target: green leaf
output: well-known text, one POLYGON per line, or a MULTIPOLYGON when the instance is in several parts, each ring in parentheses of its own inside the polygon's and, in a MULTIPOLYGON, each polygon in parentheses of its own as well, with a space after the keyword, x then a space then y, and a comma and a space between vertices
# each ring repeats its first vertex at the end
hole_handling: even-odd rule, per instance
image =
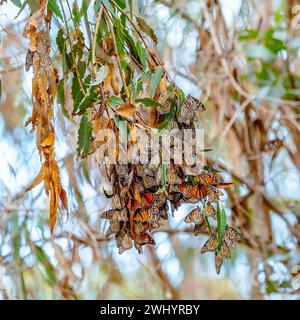
POLYGON ((50 261, 46 255, 43 249, 39 246, 35 245, 35 251, 37 259, 44 267, 47 275, 48 279, 52 285, 55 285, 57 283, 57 279, 54 268, 50 261))
POLYGON ((116 2, 120 8, 125 9, 126 7, 126 1, 124 0, 115 0, 115 4, 116 2))
POLYGON ((154 32, 152 28, 142 19, 138 17, 136 17, 136 18, 139 28, 153 40, 156 45, 157 43, 157 37, 154 32))
POLYGON ((135 100, 136 103, 141 103, 148 107, 164 107, 163 105, 156 101, 150 98, 140 98, 135 100))
POLYGON ((282 40, 273 37, 273 35, 275 31, 274 29, 271 29, 267 31, 264 37, 264 43, 267 48, 272 52, 276 54, 277 53, 282 50, 286 50, 286 47, 282 40))
POLYGON ((64 79, 61 79, 58 84, 57 89, 57 98, 58 102, 61 106, 62 108, 62 112, 65 117, 69 119, 70 117, 67 110, 66 111, 65 104, 64 86, 64 79))
POLYGON ((60 18, 62 22, 63 20, 63 16, 58 5, 57 4, 55 0, 49 0, 48 3, 47 7, 59 18, 60 18))
POLYGON ((137 53, 138 55, 144 71, 145 69, 146 71, 147 65, 147 60, 146 53, 145 49, 144 49, 139 41, 136 43, 136 47, 137 53))
POLYGON ((178 87, 176 87, 175 91, 178 97, 179 101, 179 102, 183 102, 185 99, 185 95, 183 91, 183 90, 178 87))
POLYGON ((77 113, 76 112, 78 109, 80 102, 83 100, 84 96, 84 95, 79 84, 79 83, 78 79, 76 75, 74 75, 72 83, 71 92, 72 90, 73 104, 73 113, 77 113))
POLYGON ((226 226, 227 224, 227 218, 226 213, 223 207, 221 211, 220 208, 219 203, 217 203, 217 223, 218 229, 217 227, 218 233, 218 250, 220 250, 221 246, 222 239, 224 235, 226 226))
POLYGON ((80 10, 80 14, 79 12, 80 17, 81 17, 86 14, 91 1, 92 0, 83 0, 81 9, 80 10))
POLYGON ((128 31, 128 30, 123 28, 122 30, 121 28, 121 32, 123 32, 125 42, 129 50, 131 55, 137 60, 139 60, 139 56, 138 55, 136 46, 134 41, 128 31))
POLYGON ((66 46, 64 35, 64 31, 62 27, 58 32, 56 38, 56 43, 61 54, 63 54, 65 50, 65 44, 66 46))
POLYGON ((105 79, 109 71, 109 67, 106 65, 103 66, 98 70, 96 78, 94 82, 89 85, 91 86, 96 86, 102 83, 105 79))
POLYGON ((162 75, 163 72, 161 67, 159 67, 152 76, 151 79, 150 87, 150 91, 149 93, 151 97, 153 97, 155 93, 157 87, 161 79, 162 75))
POLYGON ((88 116, 85 112, 81 119, 79 128, 78 133, 77 150, 78 156, 84 157, 88 155, 90 144, 90 139, 92 135, 92 124, 88 117, 88 116))
POLYGON ((266 293, 269 294, 274 293, 278 291, 274 282, 269 280, 270 279, 267 279, 266 284, 266 293))
POLYGON ((171 99, 171 103, 170 112, 165 116, 165 120, 163 122, 159 127, 159 131, 160 130, 167 128, 169 124, 175 116, 176 106, 176 104, 173 99, 171 99))
POLYGON ((124 101, 120 98, 116 96, 110 96, 110 98, 108 100, 108 104, 115 107, 116 106, 124 103, 124 101))
POLYGON ((28 4, 28 0, 24 1, 21 7, 20 8, 20 9, 17 14, 15 18, 15 19, 19 17, 19 16, 28 4))
POLYGON ((163 185, 163 186, 167 184, 168 180, 167 175, 168 169, 168 165, 163 163, 162 165, 161 163, 161 185, 163 185))
POLYGON ((242 30, 239 36, 239 40, 246 40, 253 39, 257 38, 257 37, 259 33, 259 31, 258 30, 250 29, 244 29, 246 30, 242 30))
POLYGON ((11 0, 12 3, 16 6, 20 8, 21 8, 22 4, 20 0, 11 0))

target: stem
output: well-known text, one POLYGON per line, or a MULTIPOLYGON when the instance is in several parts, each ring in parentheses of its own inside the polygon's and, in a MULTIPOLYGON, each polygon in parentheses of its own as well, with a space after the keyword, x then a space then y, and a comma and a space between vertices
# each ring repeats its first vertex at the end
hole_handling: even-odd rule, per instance
POLYGON ((148 45, 138 28, 136 26, 132 19, 131 19, 121 7, 119 7, 119 5, 112 0, 109 0, 113 6, 115 6, 127 19, 133 27, 138 34, 144 44, 147 49, 148 47, 148 45))
POLYGON ((72 42, 70 34, 70 31, 68 25, 64 8, 62 2, 62 0, 59 0, 63 15, 64 19, 64 21, 67 33, 67 36, 69 43, 71 51, 71 53, 73 61, 73 66, 75 69, 76 76, 78 80, 80 87, 85 97, 87 96, 82 83, 75 59, 76 58, 73 51, 72 50, 72 42))
POLYGON ((111 34, 115 49, 117 61, 121 79, 124 87, 125 93, 129 100, 130 102, 130 95, 124 76, 121 64, 120 59, 119 53, 117 48, 115 36, 112 23, 111 24, 110 18, 111 18, 107 9, 105 5, 103 4, 104 9, 106 17, 107 17, 107 22, 110 29, 111 34))
POLYGON ((96 76, 95 63, 96 65, 95 52, 97 40, 97 37, 99 28, 102 15, 103 11, 103 6, 101 6, 100 10, 99 10, 96 23, 93 40, 92 49, 92 67, 93 75, 96 76))

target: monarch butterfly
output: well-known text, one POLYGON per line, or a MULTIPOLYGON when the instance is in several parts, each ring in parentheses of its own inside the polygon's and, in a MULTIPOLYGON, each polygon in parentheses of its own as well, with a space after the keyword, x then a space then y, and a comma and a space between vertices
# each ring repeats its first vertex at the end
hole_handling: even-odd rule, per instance
POLYGON ((219 254, 216 251, 215 254, 215 268, 218 275, 220 272, 221 267, 223 263, 223 256, 219 254))
POLYGON ((180 192, 180 188, 179 185, 173 184, 169 185, 168 186, 168 190, 169 194, 172 193, 178 193, 180 192))
POLYGON ((136 210, 138 207, 138 202, 136 200, 132 199, 128 202, 128 209, 132 211, 136 210))
POLYGON ((117 220, 113 221, 112 221, 109 227, 106 232, 105 236, 108 237, 112 235, 114 233, 118 232, 120 229, 120 222, 117 220))
POLYGON ((207 200, 210 202, 217 202, 219 201, 219 197, 223 195, 223 192, 214 188, 210 188, 208 189, 207 200))
POLYGON ((191 197, 186 197, 182 199, 184 203, 198 203, 199 201, 199 199, 191 197))
POLYGON ((146 189, 148 188, 152 188, 153 187, 158 186, 159 183, 158 182, 156 178, 151 176, 146 175, 145 177, 144 175, 142 182, 143 180, 143 184, 146 189))
POLYGON ((233 228, 228 225, 227 225, 225 229, 224 240, 224 241, 227 245, 227 246, 232 248, 236 248, 236 246, 235 241, 239 241, 241 240, 241 236, 240 236, 239 232, 238 232, 233 228))
POLYGON ((215 219, 217 218, 217 214, 215 208, 209 203, 207 204, 206 204, 203 210, 203 213, 206 215, 211 217, 215 219))
POLYGON ((174 184, 178 184, 182 183, 182 180, 179 176, 178 178, 177 172, 177 168, 172 162, 169 166, 168 171, 168 182, 170 185, 174 184))
POLYGON ((220 252, 222 256, 230 259, 231 258, 231 254, 230 249, 227 244, 223 241, 222 240, 221 249, 220 247, 220 252))
POLYGON ((149 193, 144 193, 142 196, 143 205, 146 207, 152 206, 151 205, 152 203, 157 196, 157 194, 150 193, 148 192, 149 193))
POLYGON ((134 246, 137 250, 139 253, 139 254, 143 253, 143 250, 141 244, 137 243, 137 241, 134 241, 134 246))
POLYGON ((118 212, 112 209, 108 210, 100 214, 100 218, 105 219, 113 220, 117 219, 118 216, 118 212))
POLYGON ((205 230, 208 226, 207 220, 204 217, 203 220, 199 223, 195 224, 194 228, 193 232, 194 231, 195 236, 199 235, 201 232, 201 231, 205 230))
POLYGON ((141 232, 138 236, 136 240, 136 242, 140 245, 150 244, 151 245, 155 245, 155 241, 154 240, 149 234, 145 232, 141 232))
POLYGON ((121 254, 125 251, 133 247, 132 239, 127 233, 124 238, 119 241, 119 246, 117 243, 118 249, 119 247, 118 253, 121 254))
POLYGON ((216 173, 213 173, 201 172, 198 177, 200 183, 208 186, 214 184, 216 184, 218 179, 216 173))
POLYGON ((33 66, 33 62, 34 52, 33 52, 29 49, 28 49, 25 60, 25 70, 28 71, 29 71, 32 66, 33 66))
POLYGON ((155 223, 150 223, 147 221, 146 221, 142 222, 143 231, 144 230, 151 230, 155 229, 159 227, 159 224, 155 223))
POLYGON ((128 221, 128 212, 127 208, 125 208, 121 210, 118 214, 118 220, 120 221, 124 221, 124 222, 128 221))
POLYGON ((159 193, 161 194, 156 194, 156 196, 153 200, 151 204, 153 207, 157 207, 159 208, 163 207, 166 203, 167 199, 167 197, 165 193, 159 193))
POLYGON ((118 195, 120 194, 115 194, 112 199, 112 208, 115 209, 122 209, 124 208, 126 204, 125 205, 125 200, 118 195))
POLYGON ((188 183, 184 183, 180 185, 180 190, 186 198, 187 197, 191 197, 200 199, 204 198, 207 194, 208 193, 208 189, 202 184, 194 184, 188 183))
POLYGON ((218 241, 216 232, 215 234, 214 232, 211 236, 202 247, 200 252, 203 254, 208 251, 214 251, 216 250, 218 246, 218 241))
POLYGON ((186 216, 187 217, 183 220, 187 223, 195 222, 196 223, 201 223, 204 218, 204 216, 202 214, 201 210, 198 208, 197 208, 193 210, 186 216))
POLYGON ((123 178, 127 176, 128 176, 128 166, 125 164, 118 164, 116 165, 115 166, 116 172, 118 176, 123 178))
POLYGON ((140 222, 154 220, 155 218, 153 214, 146 210, 139 210, 139 211, 135 213, 134 219, 136 222, 140 222))
POLYGON ((188 125, 192 122, 197 121, 198 119, 196 112, 200 112, 199 111, 203 112, 205 109, 204 105, 198 100, 190 95, 182 102, 181 107, 180 113, 178 117, 178 121, 184 123, 188 125))

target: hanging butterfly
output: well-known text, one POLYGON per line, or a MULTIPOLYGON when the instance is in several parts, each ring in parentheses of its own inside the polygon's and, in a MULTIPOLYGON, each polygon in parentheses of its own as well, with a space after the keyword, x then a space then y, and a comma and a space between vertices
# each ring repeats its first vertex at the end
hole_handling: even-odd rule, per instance
POLYGON ((142 221, 142 226, 144 231, 148 230, 150 231, 154 229, 157 229, 159 226, 159 224, 155 222, 151 223, 147 222, 149 221, 144 221, 143 223, 142 221))
POLYGON ((156 196, 153 200, 151 204, 154 207, 161 208, 165 205, 167 200, 167 196, 165 192, 157 194, 156 195, 156 196))
POLYGON ((117 220, 113 221, 112 221, 107 231, 106 232, 105 236, 108 237, 112 235, 114 233, 118 232, 120 229, 120 222, 117 220))
POLYGON ((201 223, 204 218, 204 216, 202 214, 201 210, 198 208, 197 208, 193 210, 185 217, 184 221, 187 223, 195 222, 196 223, 201 223))
POLYGON ((137 244, 142 245, 148 244, 153 245, 155 245, 155 241, 154 240, 148 233, 144 232, 143 232, 139 234, 136 239, 137 244))
POLYGON ((208 189, 207 200, 210 202, 218 202, 221 195, 222 197, 223 193, 223 192, 214 188, 210 188, 208 189))
POLYGON ((203 112, 205 109, 204 105, 198 100, 190 95, 182 102, 182 103, 180 107, 180 113, 178 117, 178 121, 186 124, 189 125, 193 122, 199 121, 198 120, 197 112, 203 112))
POLYGON ((229 258, 231 258, 231 254, 230 249, 226 243, 227 242, 222 241, 221 247, 220 249, 220 253, 223 257, 231 259, 229 258))
POLYGON ((181 192, 179 186, 180 185, 170 184, 172 185, 168 185, 168 192, 169 194, 173 193, 177 193, 181 192))
POLYGON ((150 207, 152 203, 154 200, 155 199, 156 199, 158 195, 156 194, 151 193, 149 192, 145 192, 147 193, 143 193, 141 197, 142 199, 142 203, 144 207, 150 207))
POLYGON ((132 248, 133 246, 132 238, 127 234, 122 240, 119 245, 118 248, 119 248, 118 253, 121 254, 125 251, 132 248))
POLYGON ((115 220, 118 218, 118 212, 115 210, 111 209, 109 210, 108 210, 100 214, 100 218, 104 219, 115 220))
POLYGON ((204 172, 204 171, 200 173, 198 177, 200 183, 205 185, 208 186, 219 183, 218 182, 217 173, 212 173, 204 172))
POLYGON ((151 176, 145 175, 143 178, 143 184, 146 189, 158 186, 159 184, 156 178, 151 176))
POLYGON ((112 198, 112 208, 115 209, 123 209, 126 205, 125 200, 118 195, 120 194, 115 194, 112 198))
POLYGON ((33 66, 33 62, 34 52, 33 52, 29 49, 28 49, 25 60, 25 70, 28 71, 29 71, 32 66, 33 66))
POLYGON ((217 218, 217 213, 214 207, 209 203, 208 203, 204 206, 204 210, 203 208, 202 213, 206 215, 207 216, 211 217, 216 220, 217 218))
POLYGON ((202 231, 206 229, 207 227, 208 229, 208 223, 204 216, 203 219, 200 223, 195 224, 194 229, 193 231, 195 236, 196 236, 202 233, 202 231))
POLYGON ((188 197, 184 197, 182 200, 183 203, 192 203, 194 204, 199 202, 199 199, 198 198, 188 197))
POLYGON ((121 221, 125 222, 129 220, 128 217, 128 210, 129 209, 125 208, 121 210, 120 210, 118 214, 118 220, 121 221))
POLYGON ((221 267, 223 263, 223 256, 219 254, 216 251, 215 254, 215 268, 218 275, 220 272, 221 267))
POLYGON ((179 186, 180 191, 182 192, 185 197, 190 197, 200 199, 204 198, 207 194, 208 193, 208 189, 202 184, 194 184, 188 183, 184 183, 179 186))
POLYGON ((216 232, 215 234, 214 232, 211 236, 202 247, 200 252, 203 254, 208 251, 214 251, 216 250, 218 246, 218 241, 216 232))
POLYGON ((224 241, 227 245, 227 246, 232 248, 236 248, 235 240, 236 241, 240 241, 241 240, 241 236, 239 232, 238 232, 233 228, 228 225, 226 225, 224 236, 224 241))
POLYGON ((137 222, 150 221, 155 220, 155 216, 148 211, 146 210, 139 210, 135 213, 134 220, 137 222))
POLYGON ((128 168, 127 164, 116 164, 115 166, 116 172, 118 176, 119 177, 123 178, 127 177, 129 172, 128 173, 128 168))
POLYGON ((179 176, 178 178, 178 174, 177 167, 172 163, 171 162, 168 168, 168 175, 167 177, 169 185, 178 184, 182 183, 182 180, 179 176))

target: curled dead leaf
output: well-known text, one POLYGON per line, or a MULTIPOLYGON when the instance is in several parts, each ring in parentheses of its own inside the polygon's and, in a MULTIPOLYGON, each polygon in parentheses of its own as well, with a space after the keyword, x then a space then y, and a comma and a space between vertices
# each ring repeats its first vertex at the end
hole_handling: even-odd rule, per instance
POLYGON ((118 108, 116 110, 117 113, 122 116, 126 118, 132 118, 135 114, 136 110, 136 106, 134 104, 130 103, 125 103, 118 106, 118 108))
POLYGON ((51 146, 54 144, 54 139, 55 137, 53 132, 50 132, 46 138, 41 142, 41 145, 43 148, 51 146))

